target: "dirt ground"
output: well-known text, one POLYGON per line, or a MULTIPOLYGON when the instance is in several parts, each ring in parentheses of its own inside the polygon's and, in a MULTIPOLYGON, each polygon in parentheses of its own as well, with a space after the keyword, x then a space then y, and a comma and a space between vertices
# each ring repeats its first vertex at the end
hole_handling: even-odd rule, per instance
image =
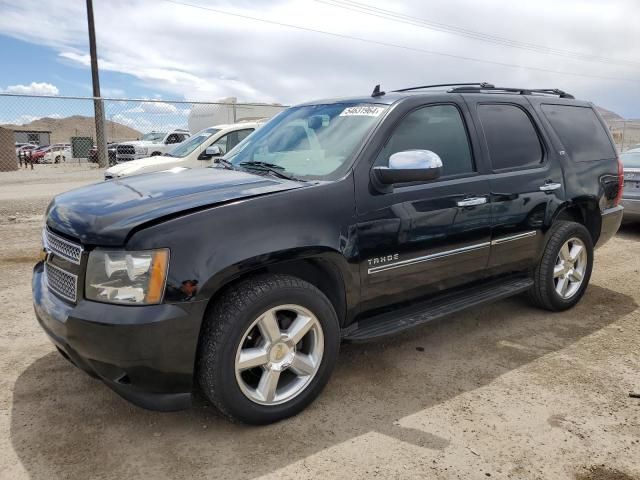
POLYGON ((40 165, 36 170, 0 174, 0 477, 4 479, 170 478, 209 479, 260 478, 350 478, 479 479, 484 478, 610 480, 640 480, 640 400, 628 397, 630 391, 640 392, 640 226, 626 227, 596 254, 595 272, 584 300, 571 311, 554 315, 531 307, 521 298, 514 298, 459 314, 381 343, 343 346, 336 372, 322 396, 301 415, 275 425, 258 428, 229 424, 203 403, 180 413, 154 413, 130 405, 97 381, 71 366, 57 353, 37 325, 31 306, 30 275, 39 247, 42 215, 53 194, 102 178, 100 171, 40 165))

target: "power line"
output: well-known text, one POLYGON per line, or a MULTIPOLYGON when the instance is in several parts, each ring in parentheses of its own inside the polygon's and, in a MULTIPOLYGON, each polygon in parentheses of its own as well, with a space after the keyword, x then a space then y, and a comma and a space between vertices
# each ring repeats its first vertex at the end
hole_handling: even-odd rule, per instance
POLYGON ((352 0, 313 0, 319 3, 401 23, 432 30, 438 31, 508 47, 521 49, 540 53, 560 56, 579 60, 634 67, 640 67, 640 62, 586 54, 574 51, 553 48, 537 44, 520 41, 476 31, 454 25, 437 22, 371 6, 352 0))
POLYGON ((452 54, 380 41, 372 40, 354 36, 305 27, 297 25, 231 12, 195 4, 188 3, 176 0, 163 0, 164 2, 172 4, 210 11, 223 15, 231 16, 274 25, 320 34, 366 43, 421 53, 440 56, 462 60, 495 65, 511 68, 524 69, 570 76, 606 80, 640 83, 640 80, 617 77, 612 77, 577 73, 509 63, 482 59, 460 55, 452 54))

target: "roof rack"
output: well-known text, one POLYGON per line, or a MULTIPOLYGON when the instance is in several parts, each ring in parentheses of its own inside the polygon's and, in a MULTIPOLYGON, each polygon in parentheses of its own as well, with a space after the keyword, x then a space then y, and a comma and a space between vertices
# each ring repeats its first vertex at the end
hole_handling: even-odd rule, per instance
POLYGON ((482 82, 478 83, 455 83, 437 84, 420 86, 405 88, 392 91, 396 93, 432 88, 447 87, 469 87, 473 86, 487 89, 490 88, 495 88, 493 85, 486 82, 482 82))
POLYGON ((483 93, 487 91, 498 92, 516 93, 522 95, 531 95, 536 93, 550 95, 555 95, 561 98, 573 99, 576 98, 572 95, 559 89, 531 89, 507 87, 496 87, 492 85, 486 85, 482 86, 461 86, 448 90, 449 93, 483 93))

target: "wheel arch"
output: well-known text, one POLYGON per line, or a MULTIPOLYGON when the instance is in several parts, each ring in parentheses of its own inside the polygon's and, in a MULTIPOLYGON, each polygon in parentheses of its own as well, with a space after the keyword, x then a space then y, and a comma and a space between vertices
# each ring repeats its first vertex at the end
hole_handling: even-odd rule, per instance
POLYGON ((204 284, 201 292, 205 294, 208 299, 208 310, 224 291, 251 276, 262 274, 287 274, 308 282, 316 287, 325 294, 334 307, 341 326, 343 326, 347 317, 348 303, 348 291, 354 290, 349 283, 351 277, 346 260, 339 252, 328 249, 314 249, 313 251, 303 250, 289 250, 272 254, 266 259, 262 256, 251 258, 230 266, 217 273, 204 284))
POLYGON ((598 203, 594 198, 579 198, 564 203, 557 208, 552 217, 552 222, 560 220, 568 220, 577 222, 585 226, 590 234, 594 245, 596 244, 600 235, 601 227, 601 215, 598 203))

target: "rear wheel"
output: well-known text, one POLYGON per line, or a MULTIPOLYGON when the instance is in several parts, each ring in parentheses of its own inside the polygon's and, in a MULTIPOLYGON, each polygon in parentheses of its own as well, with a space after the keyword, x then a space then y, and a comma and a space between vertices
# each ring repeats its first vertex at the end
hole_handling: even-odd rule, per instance
POLYGON ((225 293, 207 315, 201 338, 198 366, 198 379, 204 394, 221 412, 231 419, 253 424, 271 423, 296 414, 312 402, 326 384, 337 359, 339 344, 339 328, 335 311, 326 296, 311 284, 287 275, 266 275, 250 278, 225 293))
POLYGON ((61 156, 56 156, 55 159, 54 163, 57 164, 59 164, 62 158, 61 156))
POLYGON ((541 259, 534 272, 534 285, 530 292, 530 297, 534 304, 551 311, 560 311, 573 307, 582 297, 588 285, 592 270, 594 256, 591 235, 583 225, 574 222, 560 221, 555 224, 549 233, 549 237, 541 259))
POLYGON ((160 156, 161 154, 161 152, 156 152, 158 151, 151 153, 151 156, 160 156))

